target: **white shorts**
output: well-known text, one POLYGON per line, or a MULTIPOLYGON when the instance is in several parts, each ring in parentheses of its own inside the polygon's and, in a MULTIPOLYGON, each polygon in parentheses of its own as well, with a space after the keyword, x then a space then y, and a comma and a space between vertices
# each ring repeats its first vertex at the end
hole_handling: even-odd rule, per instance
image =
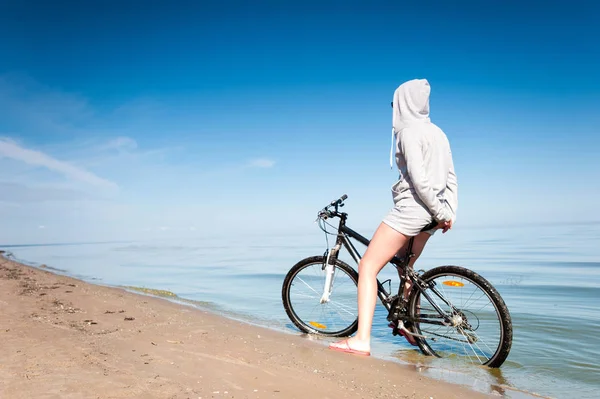
MULTIPOLYGON (((391 192, 394 202, 394 206, 383 219, 382 222, 400 233, 410 237, 418 235, 426 227, 435 220, 425 205, 416 194, 406 189, 398 191, 398 181, 391 186, 391 192)), ((424 231, 432 236, 438 228, 436 227, 424 231)), ((446 200, 439 199, 446 205, 446 200)))
MULTIPOLYGON (((427 226, 433 221, 433 217, 431 215, 424 207, 417 203, 409 204, 401 204, 406 201, 401 201, 392 208, 384 218, 382 222, 397 231, 406 236, 416 236, 427 226)), ((433 236, 437 228, 437 227, 424 231, 433 236)))

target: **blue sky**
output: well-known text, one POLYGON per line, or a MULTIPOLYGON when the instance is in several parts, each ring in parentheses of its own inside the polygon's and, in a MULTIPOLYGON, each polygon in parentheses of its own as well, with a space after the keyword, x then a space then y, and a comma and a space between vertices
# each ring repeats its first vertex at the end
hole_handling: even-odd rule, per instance
POLYGON ((392 92, 400 83, 411 78, 427 78, 432 85, 431 116, 450 138, 459 180, 459 212, 456 230, 473 226, 598 220, 595 201, 600 195, 599 178, 600 30, 594 19, 600 9, 594 2, 486 2, 476 1, 403 3, 399 2, 240 2, 94 1, 0 2, 0 242, 9 243, 156 237, 162 234, 204 234, 240 228, 242 232, 285 231, 293 227, 311 231, 317 209, 346 192, 352 224, 368 233, 373 230, 392 204, 389 188, 398 174, 389 167, 392 92))

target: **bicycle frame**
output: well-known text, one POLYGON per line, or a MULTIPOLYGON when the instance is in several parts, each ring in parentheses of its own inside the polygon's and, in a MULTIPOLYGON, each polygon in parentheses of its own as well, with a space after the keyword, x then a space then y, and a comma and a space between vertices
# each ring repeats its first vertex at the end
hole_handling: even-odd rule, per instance
MULTIPOLYGON (((346 225, 346 215, 341 213, 337 237, 335 245, 328 254, 328 258, 336 258, 343 245, 357 264, 362 257, 350 239, 353 238, 365 246, 369 246, 370 240, 363 236, 346 225)), ((401 258, 394 256, 389 263, 393 264, 399 271, 403 270, 408 264, 409 260, 412 255, 412 247, 414 239, 411 238, 408 244, 406 257, 401 258)), ((389 311, 391 307, 391 292, 387 291, 378 278, 377 280, 377 294, 384 307, 389 311)), ((324 287, 328 287, 330 279, 328 277, 324 287)), ((329 264, 328 260, 325 264, 329 264)), ((403 282, 401 280, 401 287, 403 282)))
MULTIPOLYGON (((342 246, 346 248, 353 259, 358 264, 362 257, 350 239, 353 238, 367 247, 371 241, 346 225, 346 220, 347 216, 345 213, 337 214, 340 218, 336 242, 332 250, 328 252, 324 268, 329 267, 324 288, 324 292, 320 302, 327 302, 331 289, 331 285, 333 278, 333 266, 330 266, 329 259, 336 258, 342 246)), ((400 283, 397 296, 392 296, 391 292, 387 292, 382 283, 377 278, 377 295, 383 306, 390 312, 395 301, 403 298, 403 287, 407 277, 407 267, 411 258, 414 256, 412 249, 415 237, 411 237, 407 245, 406 254, 402 257, 395 256, 388 262, 395 266, 399 273, 400 283)), ((440 314, 438 315, 421 315, 417 321, 432 324, 444 325, 450 321, 443 310, 437 305, 423 288, 418 284, 413 284, 440 314), (426 317, 443 318, 444 322, 422 319, 420 317, 426 317)), ((451 308, 455 309, 453 305, 446 300, 434 287, 430 287, 435 294, 451 308)))

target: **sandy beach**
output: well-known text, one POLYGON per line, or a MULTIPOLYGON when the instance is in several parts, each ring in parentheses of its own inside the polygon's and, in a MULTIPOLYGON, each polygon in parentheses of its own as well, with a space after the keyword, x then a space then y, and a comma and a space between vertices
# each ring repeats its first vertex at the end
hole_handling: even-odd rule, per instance
POLYGON ((330 351, 326 346, 298 335, 288 334, 243 323, 163 299, 129 292, 123 289, 95 285, 0 258, 0 398, 286 398, 482 398, 487 396, 461 386, 431 379, 420 375, 406 366, 372 357, 367 358, 330 351))

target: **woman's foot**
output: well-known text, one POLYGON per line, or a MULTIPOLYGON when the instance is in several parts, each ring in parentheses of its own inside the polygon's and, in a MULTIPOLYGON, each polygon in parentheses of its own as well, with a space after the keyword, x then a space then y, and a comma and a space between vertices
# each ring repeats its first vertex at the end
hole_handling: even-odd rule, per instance
POLYGON ((369 356, 370 354, 370 343, 359 340, 354 337, 347 339, 343 340, 330 344, 329 347, 330 349, 344 352, 369 356))

